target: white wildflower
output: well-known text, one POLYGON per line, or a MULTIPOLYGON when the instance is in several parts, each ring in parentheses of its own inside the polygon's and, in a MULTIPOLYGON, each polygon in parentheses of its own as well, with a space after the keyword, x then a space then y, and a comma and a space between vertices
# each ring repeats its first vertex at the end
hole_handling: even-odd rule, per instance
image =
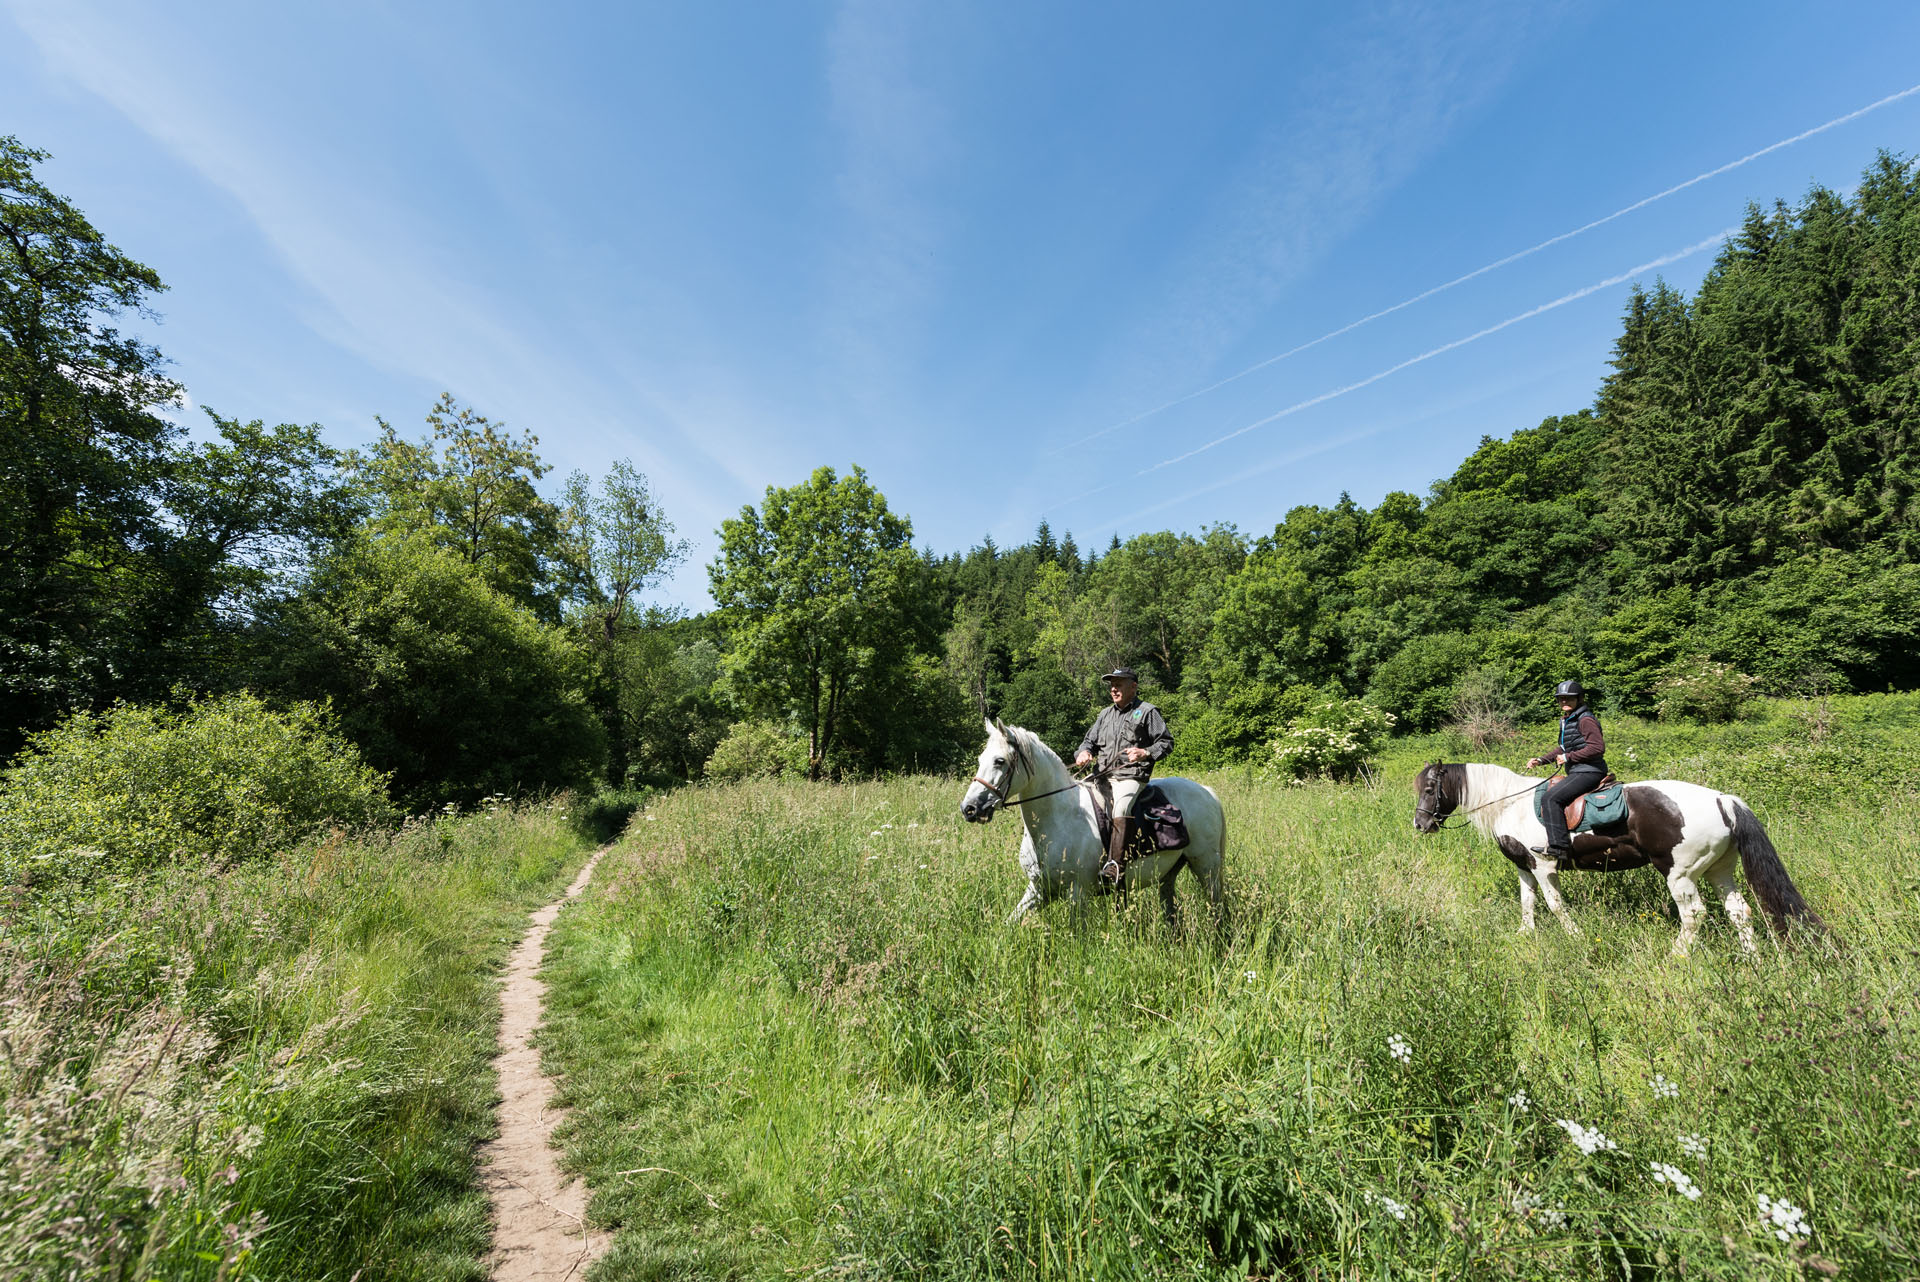
POLYGON ((917 829, 921 825, 916 821, 914 822, 909 822, 906 826, 908 830, 917 829))
POLYGON ((1708 1149, 1708 1144, 1705 1138, 1695 1133, 1684 1133, 1678 1136, 1678 1144, 1683 1154, 1696 1159, 1704 1159, 1708 1149))
POLYGON ((1657 1072, 1651 1077, 1650 1086, 1654 1099, 1673 1099, 1678 1097, 1680 1092, 1679 1086, 1657 1072))
POLYGON ((1539 1194, 1519 1192, 1514 1195, 1511 1204, 1515 1215, 1520 1218, 1537 1220, 1543 1227, 1557 1229, 1565 1226, 1567 1219, 1563 1203, 1548 1206, 1539 1194))
POLYGON ((883 834, 880 830, 874 830, 869 833, 870 837, 877 837, 883 834))
POLYGON ((895 826, 890 823, 886 823, 881 826, 883 830, 890 830, 895 826))
POLYGON ((1811 1229, 1806 1219, 1804 1210, 1783 1199, 1775 1200, 1764 1194, 1757 1194, 1757 1201, 1762 1229, 1772 1232, 1780 1242, 1788 1242, 1796 1238, 1805 1238, 1811 1236, 1811 1229))
POLYGON ((1387 1040, 1387 1045, 1390 1055, 1403 1065, 1410 1065, 1412 1052, 1410 1043, 1404 1038, 1398 1034, 1392 1034, 1387 1040))
POLYGON ((1669 1184, 1679 1193, 1689 1200, 1699 1200, 1702 1191, 1686 1174, 1673 1165, 1651 1161, 1650 1165, 1655 1181, 1669 1184))
POLYGON ((873 854, 866 857, 865 862, 872 862, 877 860, 881 857, 877 854, 873 854))
POLYGON ((1562 1118, 1555 1122, 1564 1129, 1575 1144, 1588 1156, 1597 1152, 1617 1150, 1617 1144, 1595 1128, 1588 1128, 1575 1121, 1562 1118))
POLYGON ((1524 1113, 1530 1111, 1531 1101, 1530 1096, 1523 1088, 1508 1096, 1506 1101, 1508 1105, 1517 1111, 1524 1113))
POLYGON ((650 814, 645 816, 645 822, 656 822, 656 817, 650 814))
POLYGON ((1363 1192, 1363 1198, 1368 1205, 1378 1205, 1397 1221, 1404 1221, 1407 1217, 1409 1207, 1384 1194, 1376 1194, 1370 1190, 1363 1192))
POLYGON ((929 866, 928 864, 923 863, 918 866, 922 870, 928 870, 929 866))
POLYGON ((1245 980, 1251 982, 1257 980, 1257 973, 1254 969, 1243 972, 1245 980))

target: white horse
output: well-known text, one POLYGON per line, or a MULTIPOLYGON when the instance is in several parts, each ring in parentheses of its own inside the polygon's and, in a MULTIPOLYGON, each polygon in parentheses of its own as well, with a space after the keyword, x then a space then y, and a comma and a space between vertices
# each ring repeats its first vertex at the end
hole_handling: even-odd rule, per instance
POLYGON ((1535 815, 1534 792, 1542 780, 1491 764, 1434 762, 1416 776, 1415 828, 1433 834, 1456 810, 1496 843, 1519 872, 1522 933, 1534 930, 1536 890, 1569 934, 1579 934, 1560 893, 1557 876, 1564 866, 1578 870, 1615 871, 1651 864, 1663 875, 1682 919, 1674 954, 1685 955, 1696 938, 1704 908, 1699 889, 1703 878, 1723 894, 1727 911, 1747 952, 1757 950, 1750 911, 1735 878, 1732 855, 1737 851, 1748 882, 1775 929, 1784 935, 1792 922, 1822 933, 1827 928, 1801 897, 1761 824, 1741 798, 1687 782, 1666 780, 1626 785, 1628 816, 1623 824, 1573 835, 1573 857, 1556 861, 1532 852, 1546 844, 1545 827, 1535 815))
MULTIPOLYGON (((985 723, 988 739, 960 808, 968 822, 988 823, 1001 806, 1015 806, 1021 811, 1025 831, 1018 856, 1029 883, 1025 894, 1007 920, 1011 925, 1031 910, 1064 895, 1078 908, 1095 892, 1098 872, 1107 855, 1099 837, 1092 785, 1077 782, 1059 756, 1034 734, 994 719, 985 723)), ((1186 778, 1169 777, 1153 781, 1183 813, 1191 841, 1187 847, 1133 860, 1126 867, 1122 889, 1157 883, 1168 923, 1176 920, 1175 877, 1183 863, 1203 885, 1215 920, 1223 921, 1225 822, 1221 804, 1211 788, 1186 778)))

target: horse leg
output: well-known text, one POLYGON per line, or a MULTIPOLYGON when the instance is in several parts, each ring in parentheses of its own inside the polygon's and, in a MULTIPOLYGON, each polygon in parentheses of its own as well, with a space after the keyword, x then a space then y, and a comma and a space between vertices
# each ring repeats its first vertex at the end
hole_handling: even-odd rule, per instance
POLYGON ((1006 920, 1006 924, 1010 926, 1016 924, 1029 912, 1038 907, 1045 901, 1040 886, 1037 882, 1030 881, 1025 893, 1006 920))
POLYGON ((1165 922, 1169 929, 1177 928, 1179 915, 1175 892, 1177 869, 1161 877, 1159 884, 1159 891, 1165 922))
POLYGON ((1685 957, 1697 937, 1700 919, 1704 912, 1704 905, 1694 881, 1676 866, 1666 877, 1671 895, 1681 915, 1681 927, 1672 951, 1675 957, 1685 957))
POLYGON ((1521 868, 1518 872, 1521 921, 1520 934, 1533 934, 1536 928, 1536 883, 1533 873, 1521 868))
POLYGON ((1757 953, 1757 943, 1751 921, 1751 913, 1738 884, 1730 859, 1724 859, 1707 872, 1710 882, 1723 895, 1727 913, 1737 930, 1744 952, 1757 953))
POLYGON ((1536 876, 1543 894, 1549 908, 1555 915, 1567 933, 1576 936, 1581 934, 1566 908, 1558 883, 1557 865, 1543 860, 1548 866, 1541 869, 1536 876))

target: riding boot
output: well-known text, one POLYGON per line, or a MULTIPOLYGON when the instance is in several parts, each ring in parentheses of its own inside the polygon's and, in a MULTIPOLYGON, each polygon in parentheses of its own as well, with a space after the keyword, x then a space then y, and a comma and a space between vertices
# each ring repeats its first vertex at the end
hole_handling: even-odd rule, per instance
POLYGON ((1119 817, 1112 820, 1107 859, 1100 869, 1100 879, 1110 889, 1118 887, 1122 879, 1126 862, 1125 850, 1132 823, 1129 817, 1119 817))

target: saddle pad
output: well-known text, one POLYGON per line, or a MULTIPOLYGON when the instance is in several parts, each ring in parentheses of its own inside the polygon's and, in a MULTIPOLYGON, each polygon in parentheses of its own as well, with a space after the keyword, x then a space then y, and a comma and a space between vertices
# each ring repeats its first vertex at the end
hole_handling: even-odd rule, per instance
MULTIPOLYGON (((1627 818, 1627 803, 1623 784, 1615 783, 1584 795, 1585 809, 1579 824, 1570 832, 1584 832, 1622 822, 1627 818)), ((1534 799, 1536 818, 1543 821, 1548 787, 1555 781, 1551 778, 1542 782, 1536 790, 1534 799)))
MULTIPOLYGON (((1128 850, 1130 858, 1165 850, 1183 849, 1190 844, 1190 836, 1186 827, 1183 813, 1159 787, 1150 783, 1137 795, 1133 809, 1134 828, 1130 836, 1128 850)), ((1102 845, 1108 844, 1112 820, 1098 790, 1087 784, 1094 802, 1102 845)))

